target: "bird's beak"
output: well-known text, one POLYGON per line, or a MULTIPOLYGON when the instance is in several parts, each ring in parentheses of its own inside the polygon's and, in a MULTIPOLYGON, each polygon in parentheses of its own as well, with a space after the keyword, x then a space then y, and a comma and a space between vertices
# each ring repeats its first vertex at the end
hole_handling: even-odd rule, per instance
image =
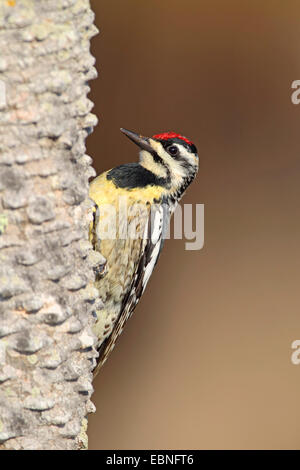
POLYGON ((151 146, 149 142, 149 139, 141 135, 135 133, 131 131, 121 128, 121 132, 123 133, 131 140, 136 144, 143 150, 145 150, 151 153, 153 152, 153 148, 151 146))

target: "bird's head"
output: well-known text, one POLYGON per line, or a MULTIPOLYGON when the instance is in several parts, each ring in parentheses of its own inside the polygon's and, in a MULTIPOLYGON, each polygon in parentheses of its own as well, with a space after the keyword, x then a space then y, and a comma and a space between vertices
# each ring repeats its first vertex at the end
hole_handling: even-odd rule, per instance
POLYGON ((194 178, 198 170, 198 166, 199 162, 196 147, 190 140, 174 132, 168 132, 157 134, 149 138, 124 129, 120 129, 125 135, 140 147, 140 164, 166 182, 168 189, 175 192, 183 186, 187 186, 194 178))

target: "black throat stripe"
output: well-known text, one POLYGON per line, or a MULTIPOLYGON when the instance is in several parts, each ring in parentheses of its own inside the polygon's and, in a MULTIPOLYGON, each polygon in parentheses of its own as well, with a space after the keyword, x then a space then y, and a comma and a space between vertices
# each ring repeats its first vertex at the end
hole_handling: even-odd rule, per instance
POLYGON ((148 170, 138 163, 127 163, 129 164, 124 164, 110 170, 107 175, 107 180, 112 180, 115 185, 120 188, 134 189, 135 188, 141 188, 145 187, 149 185, 155 186, 168 187, 169 183, 168 178, 159 177, 152 172, 148 170))

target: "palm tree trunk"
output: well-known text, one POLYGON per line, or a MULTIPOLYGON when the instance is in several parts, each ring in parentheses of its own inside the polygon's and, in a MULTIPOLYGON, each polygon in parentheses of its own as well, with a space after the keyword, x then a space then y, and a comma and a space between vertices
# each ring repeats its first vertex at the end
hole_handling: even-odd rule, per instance
POLYGON ((92 391, 92 369, 95 363, 94 336, 92 332, 93 312, 97 306, 97 292, 93 286, 95 258, 87 238, 91 203, 88 198, 88 179, 95 173, 90 165, 92 159, 85 154, 85 138, 96 123, 96 117, 90 113, 93 104, 87 99, 88 90, 87 81, 96 77, 93 58, 90 53, 90 38, 97 32, 88 0, 0 0, 0 449, 78 449, 86 447, 86 415, 95 408, 90 399, 92 391))

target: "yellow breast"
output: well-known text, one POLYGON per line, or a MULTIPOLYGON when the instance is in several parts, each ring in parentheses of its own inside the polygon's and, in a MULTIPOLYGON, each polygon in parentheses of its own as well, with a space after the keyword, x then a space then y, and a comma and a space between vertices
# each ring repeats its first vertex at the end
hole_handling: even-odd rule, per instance
POLYGON ((155 199, 159 199, 163 196, 164 189, 163 187, 147 185, 146 187, 129 189, 116 187, 112 180, 107 180, 106 176, 108 172, 105 172, 93 180, 90 185, 89 196, 99 207, 102 204, 112 204, 116 205, 119 201, 119 197, 126 196, 130 203, 138 202, 151 203, 155 199))

